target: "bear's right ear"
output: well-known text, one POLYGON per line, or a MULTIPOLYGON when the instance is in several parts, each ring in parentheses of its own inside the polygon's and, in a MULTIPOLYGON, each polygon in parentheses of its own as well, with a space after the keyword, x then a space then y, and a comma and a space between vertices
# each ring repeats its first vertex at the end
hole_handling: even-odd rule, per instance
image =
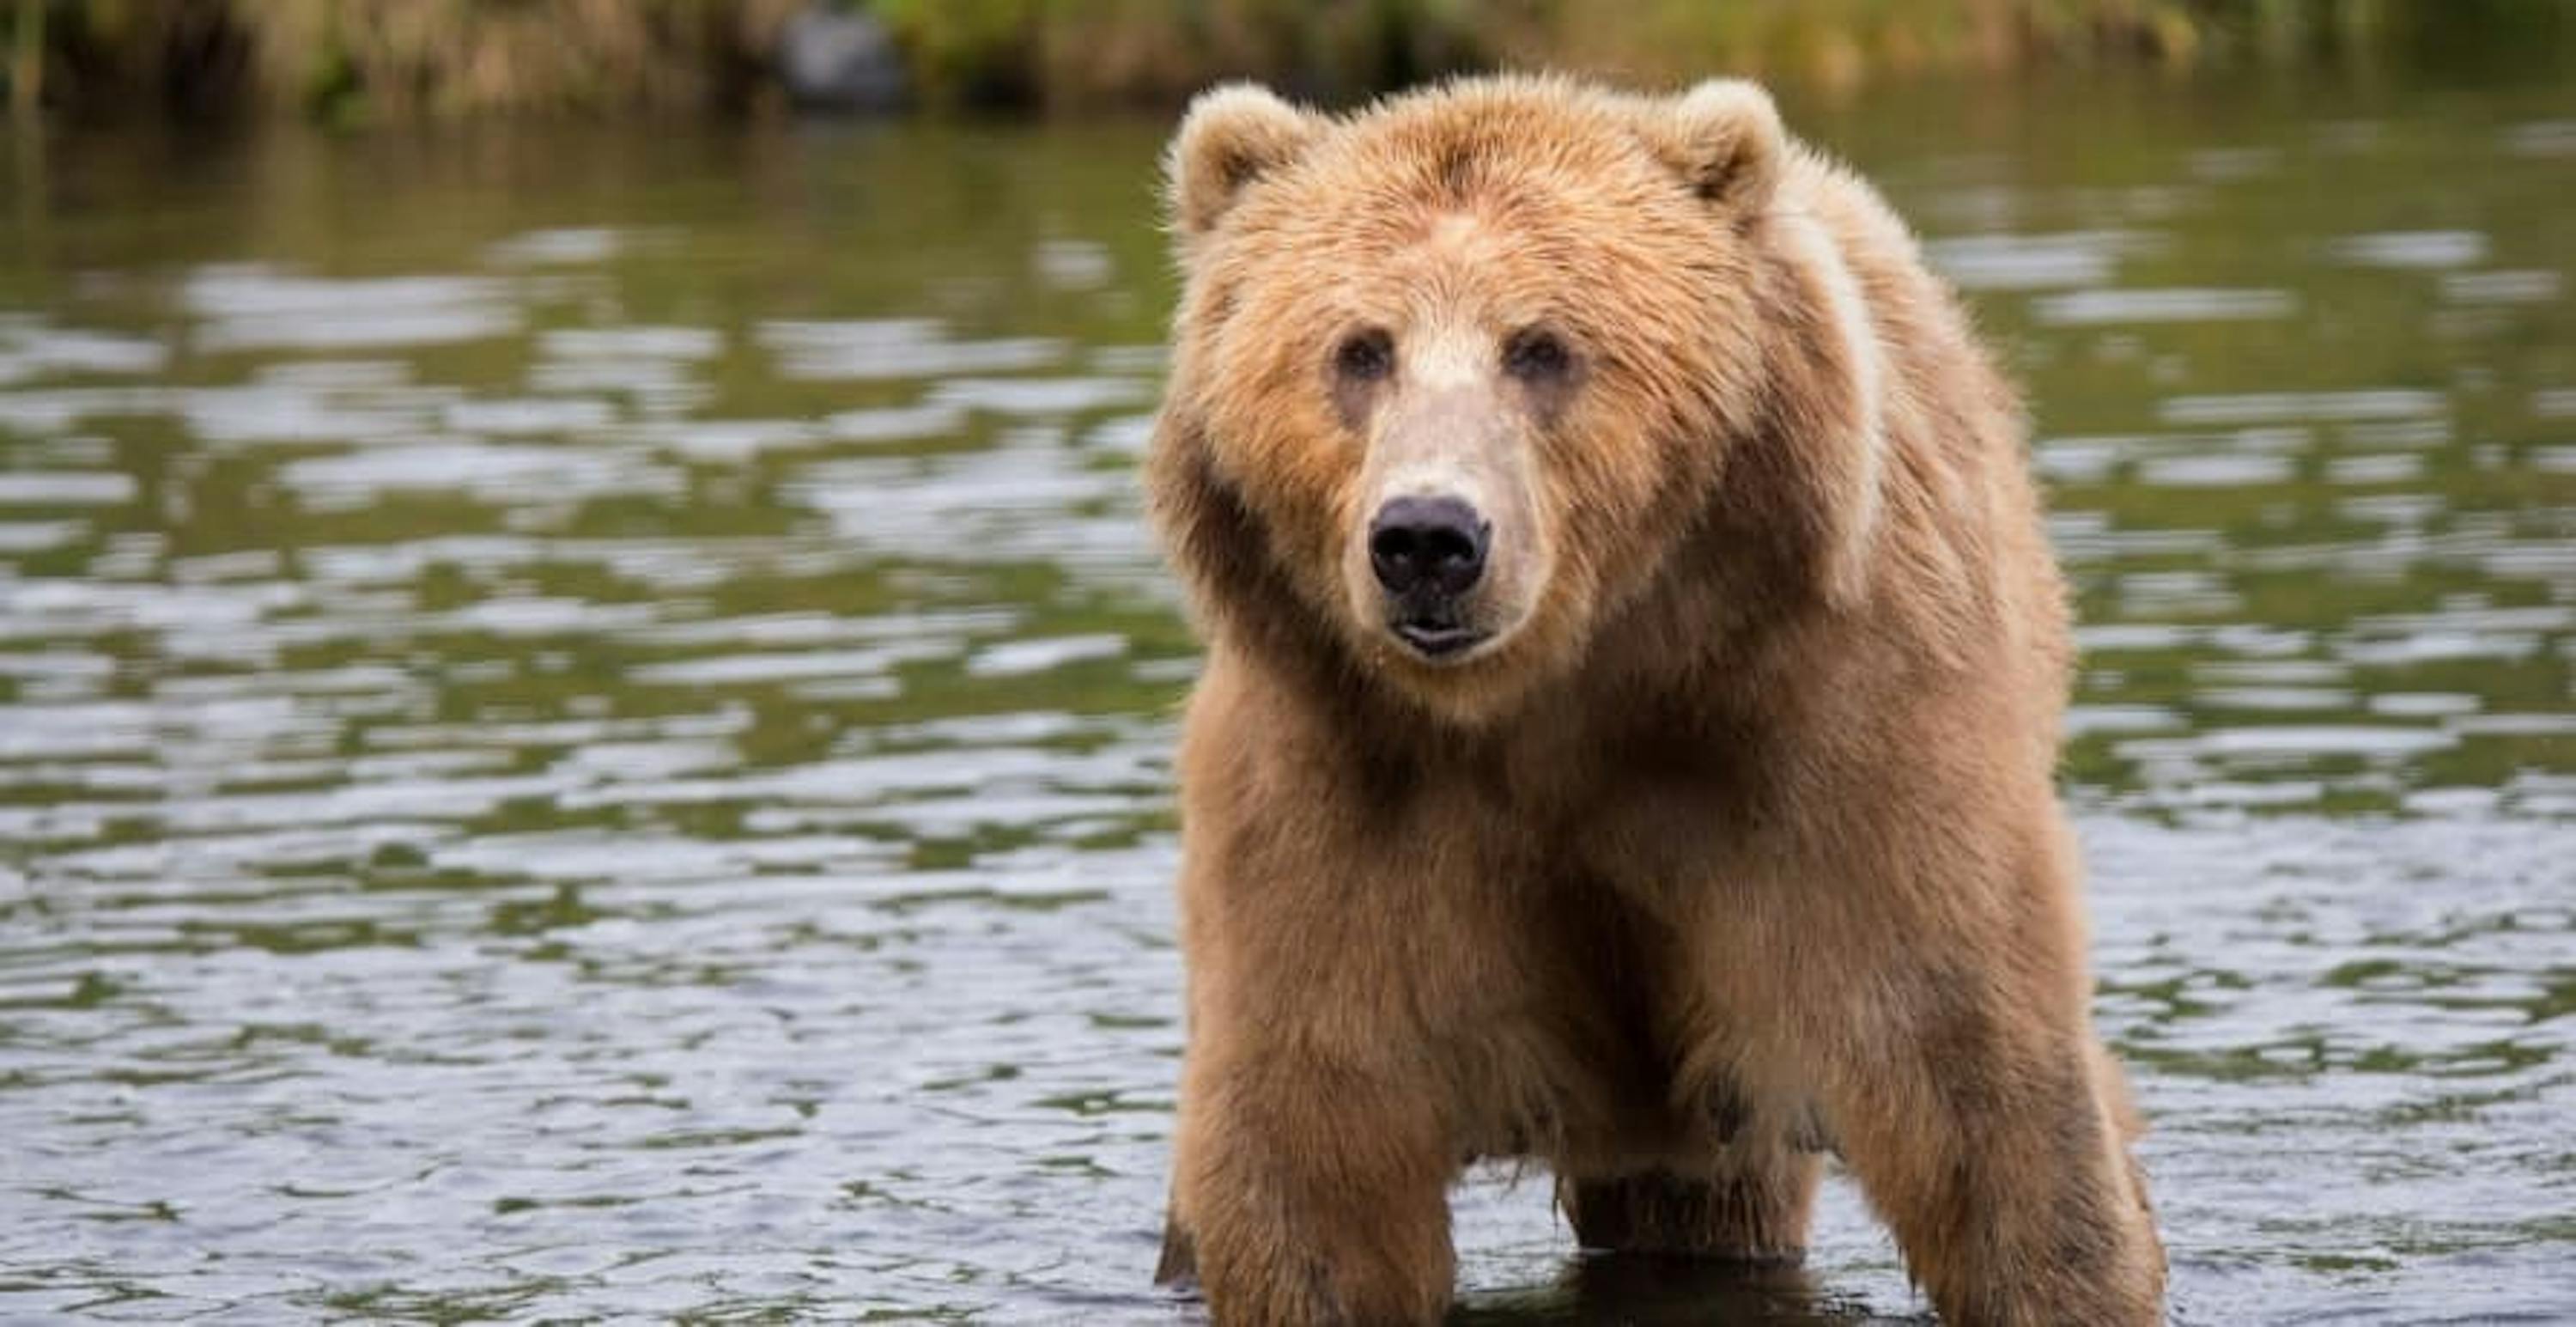
POLYGON ((1699 197, 1747 211, 1758 211, 1769 203, 1789 153, 1787 138, 1772 97, 1756 83, 1735 79, 1712 79, 1698 84, 1677 99, 1647 103, 1641 134, 1650 150, 1685 181, 1699 197))
POLYGON ((1184 242, 1195 240, 1217 226, 1243 189, 1262 174, 1295 160, 1318 135, 1326 124, 1321 116, 1295 108, 1261 86, 1246 83, 1223 86, 1202 93, 1191 103, 1166 155, 1167 197, 1175 230, 1184 242))

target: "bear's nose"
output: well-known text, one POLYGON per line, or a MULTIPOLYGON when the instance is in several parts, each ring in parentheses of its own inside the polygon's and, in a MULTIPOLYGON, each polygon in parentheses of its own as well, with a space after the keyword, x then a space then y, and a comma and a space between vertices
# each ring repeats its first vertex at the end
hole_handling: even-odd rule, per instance
POLYGON ((1455 497, 1395 497, 1380 508, 1370 526, 1369 548, 1372 567, 1378 581, 1392 594, 1404 595, 1423 588, 1447 597, 1462 594, 1480 580, 1487 550, 1489 526, 1471 505, 1455 497))

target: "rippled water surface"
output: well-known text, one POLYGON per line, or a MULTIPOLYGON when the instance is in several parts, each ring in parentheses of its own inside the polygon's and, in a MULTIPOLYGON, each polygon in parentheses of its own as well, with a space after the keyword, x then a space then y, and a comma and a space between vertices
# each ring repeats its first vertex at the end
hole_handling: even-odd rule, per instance
MULTIPOLYGON (((1138 517, 1136 481, 1171 288, 1150 213, 1154 125, 1080 131, 835 129, 195 140, 99 132, 12 140, 0 178, 0 1316, 934 1318, 1006 1322, 1160 1321, 1193 1311, 1149 1289, 1179 1042, 1168 743, 1194 651, 1138 517)), ((2183 1322, 2569 1321, 2576 1306, 2576 105, 2561 85, 2469 91, 2069 88, 2019 96, 1900 90, 1799 118, 1886 184, 2028 382, 2087 647, 2066 780, 2092 857, 2103 1026, 2136 1068, 2183 1322)), ((1864 1319, 1924 1312, 1855 1193, 1835 1183, 1808 1277, 1755 1282, 1571 1261, 1543 1179, 1489 1175, 1460 1196, 1464 1317, 1478 1322, 1864 1319)))

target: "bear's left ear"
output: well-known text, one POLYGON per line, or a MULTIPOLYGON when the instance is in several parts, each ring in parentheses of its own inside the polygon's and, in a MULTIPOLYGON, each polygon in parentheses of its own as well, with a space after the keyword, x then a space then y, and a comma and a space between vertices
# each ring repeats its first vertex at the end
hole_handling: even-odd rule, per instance
POLYGON ((1243 189, 1261 175, 1294 161, 1325 127, 1322 116, 1294 107, 1259 85, 1245 83, 1219 87, 1200 94, 1187 111, 1166 155, 1167 196, 1175 231, 1186 244, 1215 228, 1243 189))
POLYGON ((1677 99, 1648 103, 1641 133, 1648 147, 1704 199, 1749 211, 1767 207, 1789 152, 1786 135, 1773 100, 1761 87, 1745 80, 1717 79, 1700 83, 1677 99))

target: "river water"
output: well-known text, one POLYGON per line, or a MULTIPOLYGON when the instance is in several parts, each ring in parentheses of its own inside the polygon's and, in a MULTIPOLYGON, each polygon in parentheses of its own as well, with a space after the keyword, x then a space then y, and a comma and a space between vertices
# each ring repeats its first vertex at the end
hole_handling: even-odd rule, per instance
MULTIPOLYGON (((900 1318, 1160 1323, 1195 1310, 1150 1288, 1179 1045, 1169 748, 1194 649, 1139 517, 1136 482, 1172 284, 1151 214, 1157 124, 1063 130, 848 127, 18 136, 0 167, 0 1318, 900 1318)), ((2027 383, 2086 647, 2065 781, 2088 842, 2104 1030, 2136 1070, 2183 1323, 2576 1321, 2576 101, 2561 83, 2473 87, 2067 82, 2026 90, 1924 86, 1792 114, 1886 185, 2027 383)), ((1848 1182, 1830 1187, 1809 1274, 1750 1281, 1668 1268, 1573 1264, 1543 1178, 1487 1173, 1459 1194, 1463 1320, 1851 1322, 1926 1312, 1848 1182)))

